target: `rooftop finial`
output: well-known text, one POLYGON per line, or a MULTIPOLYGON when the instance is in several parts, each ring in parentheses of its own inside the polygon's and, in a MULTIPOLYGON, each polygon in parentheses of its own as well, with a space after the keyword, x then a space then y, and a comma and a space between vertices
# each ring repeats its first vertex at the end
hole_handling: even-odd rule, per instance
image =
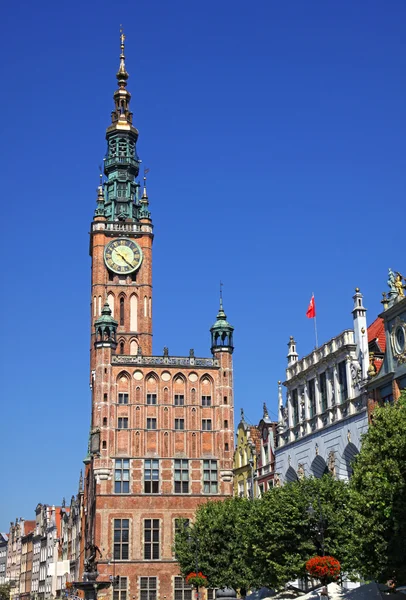
POLYGON ((223 284, 221 280, 220 283, 220 310, 223 310, 223 284))
POLYGON ((148 203, 147 187, 146 186, 147 179, 146 175, 148 174, 150 170, 149 168, 145 168, 144 170, 144 174, 143 181, 144 182, 143 189, 143 194, 141 200, 142 201, 144 201, 144 203, 148 203))
POLYGON ((120 63, 118 72, 117 77, 120 87, 126 87, 126 81, 128 78, 128 74, 126 70, 125 63, 125 56, 124 52, 125 46, 125 35, 123 31, 122 25, 120 25, 120 50, 121 48, 120 57, 120 63))

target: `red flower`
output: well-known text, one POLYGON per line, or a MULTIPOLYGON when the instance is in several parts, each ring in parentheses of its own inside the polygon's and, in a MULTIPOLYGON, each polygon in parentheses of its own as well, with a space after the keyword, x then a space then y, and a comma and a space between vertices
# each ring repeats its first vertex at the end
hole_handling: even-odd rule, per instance
POLYGON ((200 570, 198 573, 194 572, 189 573, 186 577, 186 582, 190 585, 195 586, 196 588, 200 587, 204 587, 207 586, 208 582, 207 583, 207 578, 200 570))
POLYGON ((307 561, 306 565, 306 569, 312 577, 317 578, 325 584, 329 582, 334 581, 338 578, 341 568, 339 561, 333 557, 329 556, 317 556, 307 561))

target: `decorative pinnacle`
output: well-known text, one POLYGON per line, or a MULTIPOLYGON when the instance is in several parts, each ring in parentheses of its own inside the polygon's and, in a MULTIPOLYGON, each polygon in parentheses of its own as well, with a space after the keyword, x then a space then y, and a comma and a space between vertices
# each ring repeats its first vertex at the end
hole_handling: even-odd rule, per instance
POLYGON ((146 185, 147 179, 146 175, 149 173, 150 169, 149 168, 145 168, 147 169, 144 169, 144 173, 143 182, 144 180, 143 193, 141 198, 141 202, 145 203, 143 204, 148 204, 148 200, 147 189, 146 185))
POLYGON ((126 81, 129 76, 125 66, 125 56, 124 52, 125 46, 125 35, 122 28, 122 25, 120 25, 120 47, 121 51, 120 56, 120 63, 118 72, 117 77, 120 87, 126 87, 126 81))

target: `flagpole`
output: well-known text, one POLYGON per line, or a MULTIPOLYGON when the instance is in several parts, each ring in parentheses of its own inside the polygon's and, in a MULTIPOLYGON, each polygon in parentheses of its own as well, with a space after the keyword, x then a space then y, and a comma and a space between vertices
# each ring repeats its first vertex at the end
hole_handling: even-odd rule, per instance
MULTIPOLYGON (((316 344, 315 348, 318 348, 318 335, 317 330, 316 313, 314 316, 314 320, 315 338, 316 344)), ((314 293, 312 293, 312 297, 314 298, 314 293)))

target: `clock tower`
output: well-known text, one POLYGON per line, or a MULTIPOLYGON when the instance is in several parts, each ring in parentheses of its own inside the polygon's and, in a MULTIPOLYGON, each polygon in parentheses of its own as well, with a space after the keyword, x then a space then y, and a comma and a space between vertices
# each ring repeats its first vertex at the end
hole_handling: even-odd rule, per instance
POLYGON ((103 305, 107 299, 113 317, 117 320, 116 340, 118 353, 134 355, 139 353, 152 354, 152 255, 153 227, 149 210, 145 176, 142 197, 139 193, 139 183, 135 180, 139 174, 140 161, 136 149, 138 131, 133 125, 133 115, 130 109, 131 94, 127 89, 128 73, 125 66, 124 44, 125 36, 121 34, 121 45, 120 64, 117 74, 118 88, 114 94, 114 109, 111 115, 112 121, 106 132, 107 152, 104 162, 105 182, 98 185, 97 204, 91 230, 90 253, 92 260, 92 312, 93 318, 91 351, 93 355, 91 363, 94 369, 94 338, 99 336, 93 325, 101 315, 103 305))
POLYGON ((186 356, 171 356, 167 346, 161 355, 152 355, 152 254, 153 230, 145 179, 142 194, 137 180, 140 162, 137 153, 138 132, 133 123, 124 54, 124 35, 122 35, 120 60, 111 123, 107 129, 107 152, 104 165, 105 181, 101 181, 97 191, 97 203, 90 231, 91 279, 91 379, 92 404, 90 438, 85 472, 83 532, 83 559, 95 555, 95 545, 101 552, 97 567, 100 580, 113 579, 115 583, 110 589, 99 593, 99 599, 123 600, 192 599, 192 590, 180 575, 173 548, 177 527, 193 519, 197 507, 208 500, 220 500, 233 495, 232 479, 234 426, 232 353, 234 329, 227 319, 221 298, 216 320, 211 328, 211 357, 196 357, 192 348, 186 356))

